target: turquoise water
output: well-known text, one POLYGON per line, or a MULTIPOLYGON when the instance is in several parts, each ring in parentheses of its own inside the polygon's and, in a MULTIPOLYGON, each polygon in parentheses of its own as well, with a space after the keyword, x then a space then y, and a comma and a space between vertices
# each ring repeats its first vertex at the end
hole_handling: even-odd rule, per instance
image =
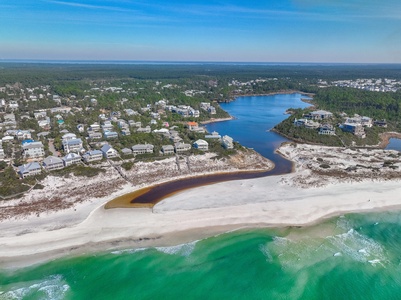
POLYGON ((0 274, 1 292, 0 299, 270 299, 401 299, 401 221, 399 213, 382 213, 359 215, 350 215, 334 218, 314 226, 302 228, 264 229, 237 231, 186 244, 170 247, 139 249, 109 252, 53 261, 43 265, 0 274))
MULTIPOLYGON (((10 271, 0 269, 0 299, 196 299, 401 299, 401 215, 398 211, 366 214, 352 214, 333 218, 313 226, 302 228, 261 229, 243 230, 224 234, 186 244, 169 247, 108 251, 76 257, 60 259, 36 266, 10 271)), ((277 161, 272 153, 275 146, 286 140, 268 130, 284 118, 283 112, 290 107, 302 107, 306 104, 299 101, 300 94, 263 97, 244 97, 222 107, 239 119, 229 122, 210 124, 209 129, 231 135, 242 143, 277 161)))

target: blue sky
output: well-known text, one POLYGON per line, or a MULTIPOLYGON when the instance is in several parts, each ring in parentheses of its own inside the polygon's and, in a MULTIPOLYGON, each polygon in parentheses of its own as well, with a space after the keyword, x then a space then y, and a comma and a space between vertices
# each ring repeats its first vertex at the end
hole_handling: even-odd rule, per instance
POLYGON ((192 0, 183 1, 173 0, 166 1, 118 0, 0 0, 0 59, 91 60, 129 60, 263 62, 338 62, 361 63, 401 63, 401 0, 297 0, 254 1, 236 0, 232 1, 192 0))

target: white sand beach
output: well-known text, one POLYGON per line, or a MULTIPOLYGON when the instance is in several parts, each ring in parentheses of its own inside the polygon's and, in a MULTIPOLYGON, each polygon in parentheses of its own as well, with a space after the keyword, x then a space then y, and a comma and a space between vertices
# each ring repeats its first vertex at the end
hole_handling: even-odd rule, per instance
POLYGON ((354 180, 333 178, 320 185, 306 187, 297 183, 299 178, 317 177, 297 160, 292 148, 281 148, 297 162, 297 170, 291 174, 253 179, 224 182, 183 191, 168 198, 155 205, 153 209, 114 209, 106 210, 102 207, 110 200, 133 189, 129 184, 125 185, 117 192, 96 200, 96 208, 92 202, 85 202, 73 208, 38 217, 32 216, 23 219, 7 220, 0 223, 0 268, 15 268, 32 264, 71 254, 76 254, 113 249, 171 245, 186 242, 229 230, 246 227, 305 225, 313 223, 330 216, 351 212, 358 212, 382 209, 401 209, 401 185, 399 179, 385 180, 376 177, 354 180))

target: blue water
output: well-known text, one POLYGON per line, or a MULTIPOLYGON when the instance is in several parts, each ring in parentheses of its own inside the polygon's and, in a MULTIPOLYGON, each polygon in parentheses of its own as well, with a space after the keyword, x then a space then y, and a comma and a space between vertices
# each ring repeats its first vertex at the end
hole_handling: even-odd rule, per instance
POLYGON ((392 137, 389 141, 389 143, 385 149, 390 150, 394 150, 401 151, 401 139, 393 138, 392 137))
POLYGON ((306 96, 298 93, 293 94, 281 94, 265 96, 239 97, 234 102, 226 103, 221 103, 221 108, 236 118, 230 121, 213 123, 207 125, 208 132, 216 131, 223 135, 229 135, 236 141, 249 148, 253 148, 259 153, 275 162, 277 164, 286 163, 284 159, 280 156, 274 153, 275 149, 283 142, 289 140, 269 130, 289 116, 285 113, 288 108, 304 108, 311 105, 300 100, 301 98, 310 99, 306 96))

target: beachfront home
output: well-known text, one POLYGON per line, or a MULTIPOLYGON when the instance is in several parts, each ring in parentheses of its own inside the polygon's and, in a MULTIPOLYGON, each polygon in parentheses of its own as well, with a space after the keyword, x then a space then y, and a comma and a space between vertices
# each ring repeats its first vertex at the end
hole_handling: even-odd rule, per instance
POLYGON ((154 149, 154 146, 151 144, 138 144, 133 146, 132 145, 132 150, 133 154, 138 154, 153 153, 154 149))
POLYGON ((106 159, 113 158, 114 158, 118 156, 118 152, 113 148, 110 145, 106 144, 101 148, 101 152, 103 153, 103 157, 108 158, 106 159))
POLYGON ((98 161, 102 159, 103 157, 103 153, 99 150, 90 150, 92 151, 87 151, 82 157, 83 161, 86 163, 92 162, 94 161, 98 161))
POLYGON ((233 140, 234 139, 229 136, 225 135, 226 136, 223 136, 222 140, 222 144, 225 149, 233 149, 234 147, 233 140))
POLYGON ((323 124, 319 129, 319 130, 318 134, 323 135, 335 135, 335 130, 333 126, 334 125, 328 124, 323 124))
POLYGON ((41 167, 39 163, 37 162, 31 162, 18 167, 18 174, 22 177, 20 178, 24 178, 28 176, 33 176, 41 173, 41 167))
POLYGON ((53 156, 48 156, 43 160, 42 165, 47 171, 56 170, 64 168, 64 165, 63 160, 57 157, 53 156))
POLYGON ((79 154, 73 153, 68 153, 67 155, 62 158, 63 162, 65 167, 81 162, 81 156, 79 154))
POLYGON ((205 140, 199 139, 193 143, 193 147, 199 150, 206 151, 208 150, 208 144, 205 140))
POLYGON ((180 142, 175 144, 175 151, 176 153, 180 153, 188 151, 191 149, 191 145, 190 144, 182 143, 181 144, 180 142))
POLYGON ((174 147, 171 145, 163 145, 161 149, 161 151, 163 155, 167 155, 174 154, 174 147))
POLYGON ((121 150, 122 154, 125 155, 132 155, 132 150, 128 148, 124 148, 122 149, 121 150))
POLYGON ((361 124, 349 123, 343 123, 345 124, 341 124, 340 127, 344 132, 349 132, 360 138, 365 138, 366 136, 363 126, 361 124))

